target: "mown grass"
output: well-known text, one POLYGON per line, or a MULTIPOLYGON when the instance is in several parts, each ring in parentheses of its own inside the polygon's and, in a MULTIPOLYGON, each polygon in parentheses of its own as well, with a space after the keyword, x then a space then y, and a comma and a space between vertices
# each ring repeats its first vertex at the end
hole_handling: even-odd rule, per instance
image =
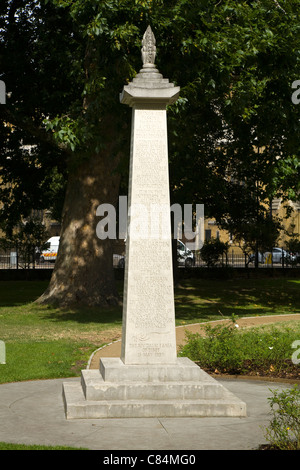
POLYGON ((86 367, 88 359, 95 349, 119 337, 121 330, 121 307, 102 310, 97 308, 61 309, 50 306, 39 305, 34 302, 48 285, 44 282, 20 281, 14 282, 0 282, 0 339, 5 342, 6 350, 6 365, 0 365, 0 383, 25 380, 43 379, 76 376, 86 367))
POLYGON ((31 451, 34 450, 55 450, 53 451, 62 450, 87 450, 89 449, 83 448, 79 448, 64 446, 50 446, 36 445, 18 444, 12 443, 0 442, 0 451, 5 450, 27 450, 31 451))
POLYGON ((176 316, 178 322, 192 322, 196 319, 201 321, 220 319, 220 315, 230 318, 232 314, 240 316, 271 315, 300 313, 300 280, 296 279, 275 278, 257 279, 251 279, 213 280, 203 279, 190 279, 186 280, 176 288, 176 316))
MULTIPOLYGON (((0 282, 0 340, 4 341, 6 346, 6 364, 0 366, 0 383, 24 380, 64 377, 78 375, 81 369, 86 367, 87 361, 94 350, 121 337, 122 307, 118 306, 109 309, 91 308, 75 308, 61 309, 50 306, 42 306, 33 302, 46 288, 47 282, 21 281, 0 282)), ((246 316, 288 314, 300 312, 300 280, 276 279, 241 279, 221 281, 216 280, 188 279, 180 282, 175 291, 176 321, 177 325, 215 320, 233 315, 246 316)), ((117 285, 122 297, 122 282, 117 285)))

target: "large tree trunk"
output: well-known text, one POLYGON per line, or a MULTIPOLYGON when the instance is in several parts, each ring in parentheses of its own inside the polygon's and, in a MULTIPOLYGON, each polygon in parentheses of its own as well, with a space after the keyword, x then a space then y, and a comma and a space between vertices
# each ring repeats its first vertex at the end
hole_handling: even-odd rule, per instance
POLYGON ((119 190, 119 176, 114 170, 117 160, 111 156, 107 158, 99 155, 95 155, 89 159, 85 161, 70 174, 69 178, 64 206, 59 251, 49 286, 45 292, 37 301, 38 303, 55 304, 61 306, 81 305, 96 306, 108 306, 118 303, 118 297, 115 285, 113 266, 112 239, 100 240, 96 234, 96 226, 100 219, 96 215, 96 210, 99 204, 105 203, 116 204, 119 190))

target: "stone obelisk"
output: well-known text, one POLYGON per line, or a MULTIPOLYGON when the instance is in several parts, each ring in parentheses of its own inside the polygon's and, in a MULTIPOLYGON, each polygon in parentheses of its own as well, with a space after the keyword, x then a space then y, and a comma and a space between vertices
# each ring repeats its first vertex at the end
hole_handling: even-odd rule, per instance
POLYGON ((82 370, 80 383, 68 382, 63 384, 63 394, 67 419, 82 418, 149 417, 246 416, 246 405, 187 358, 177 357, 176 348, 171 239, 166 107, 177 99, 179 90, 159 73, 155 66, 155 38, 149 26, 144 34, 142 51, 143 67, 131 83, 125 86, 120 96, 121 103, 132 106, 132 124, 129 193, 128 235, 126 245, 122 345, 121 358, 101 357, 98 370, 82 370))
POLYGON ((129 204, 128 233, 126 243, 126 254, 124 300, 122 346, 121 358, 125 364, 139 364, 176 363, 177 356, 176 350, 171 237, 168 159, 167 126, 166 107, 178 98, 180 88, 176 87, 161 75, 155 66, 156 45, 154 35, 149 25, 144 35, 142 51, 143 67, 130 84, 125 86, 120 97, 121 103, 132 106, 132 125, 129 188, 129 204))

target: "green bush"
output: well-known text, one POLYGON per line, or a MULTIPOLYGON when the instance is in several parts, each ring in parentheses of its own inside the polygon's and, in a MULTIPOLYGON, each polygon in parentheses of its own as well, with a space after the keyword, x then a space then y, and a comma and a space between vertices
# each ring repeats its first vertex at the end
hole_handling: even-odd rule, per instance
POLYGON ((219 261, 221 257, 223 261, 223 256, 225 256, 225 263, 227 266, 227 255, 229 247, 228 243, 222 242, 218 239, 213 238, 205 241, 201 249, 200 248, 200 253, 202 260, 206 263, 208 267, 215 266, 219 261))
POLYGON ((231 325, 225 327, 221 325, 214 326, 208 325, 205 328, 205 335, 203 338, 199 333, 193 334, 187 332, 188 343, 180 349, 180 356, 187 356, 192 360, 200 363, 201 367, 213 369, 216 368, 221 372, 228 371, 228 370, 237 371, 241 368, 244 360, 245 359, 244 354, 240 347, 240 342, 236 326, 232 323, 231 325))
POLYGON ((187 356, 192 360, 199 363, 201 367, 213 371, 216 369, 221 373, 241 374, 257 370, 266 374, 270 372, 277 374, 287 369, 295 367, 291 362, 291 358, 293 353, 292 345, 293 341, 299 338, 299 327, 292 330, 291 328, 281 326, 279 330, 276 326, 265 328, 261 326, 259 330, 255 328, 247 330, 240 330, 235 320, 229 325, 205 326, 204 335, 187 333, 187 342, 181 349, 179 353, 182 356, 187 356))
POLYGON ((297 386, 280 392, 277 390, 273 391, 273 397, 269 398, 272 417, 270 424, 265 430, 265 436, 272 448, 282 450, 300 450, 300 390, 297 386))

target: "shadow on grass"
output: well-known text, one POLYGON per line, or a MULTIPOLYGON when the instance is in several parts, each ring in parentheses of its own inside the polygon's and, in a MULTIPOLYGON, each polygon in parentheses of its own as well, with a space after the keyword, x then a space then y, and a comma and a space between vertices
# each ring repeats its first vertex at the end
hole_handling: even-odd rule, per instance
MULTIPOLYGON (((175 290, 175 299, 176 319, 177 323, 186 322, 195 322, 219 319, 223 317, 231 317, 233 313, 238 316, 248 316, 286 314, 300 313, 300 281, 281 279, 242 279, 221 281, 221 280, 188 279, 183 281, 175 290)), ((44 313, 48 320, 59 321, 71 320, 80 323, 94 322, 99 323, 113 323, 121 326, 122 318, 122 306, 107 309, 93 308, 67 309, 49 309, 48 313, 44 313)))
MULTIPOLYGON (((34 312, 38 313, 40 318, 47 320, 61 322, 71 321, 84 324, 91 323, 108 323, 121 324, 122 320, 122 306, 115 306, 110 308, 102 309, 99 307, 83 307, 61 308, 51 305, 41 305, 33 303, 46 289, 48 285, 48 281, 2 281, 0 284, 0 307, 24 307, 24 312, 34 312)), ((118 281, 117 286, 119 293, 121 299, 122 297, 123 287, 123 283, 118 281)))
POLYGON ((0 307, 17 306, 23 305, 32 302, 42 294, 46 289, 48 285, 48 281, 0 281, 0 307))
MULTIPOLYGON (((291 280, 283 278, 267 279, 237 279, 225 280, 187 279, 180 282, 175 290, 176 322, 194 322, 219 318, 223 315, 229 317, 233 314, 240 316, 287 314, 300 313, 300 280, 291 280)), ((104 309, 99 307, 59 308, 52 306, 42 306, 35 304, 27 305, 40 296, 47 286, 47 281, 6 281, 0 283, 0 307, 18 306, 23 305, 37 311, 40 317, 55 322, 62 322, 71 321, 84 324, 91 323, 97 323, 121 325, 122 321, 122 306, 117 306, 104 309)), ((123 283, 118 280, 118 291, 122 299, 123 283)))
POLYGON ((122 324, 122 308, 121 306, 102 309, 99 307, 91 307, 69 308, 56 308, 52 306, 44 306, 44 311, 41 317, 48 321, 63 322, 70 321, 79 323, 83 324, 94 323, 109 324, 109 323, 113 324, 117 326, 122 324))
POLYGON ((211 319, 216 316, 230 316, 233 314, 241 316, 264 315, 289 314, 300 313, 300 280, 279 279, 248 279, 218 280, 192 279, 186 280, 177 287, 175 292, 176 304, 176 316, 182 320, 188 321, 192 321, 196 318, 207 320, 211 319))
MULTIPOLYGON (((80 306, 80 307, 73 306, 71 307, 61 308, 49 305, 47 306, 39 306, 39 308, 44 307, 43 318, 52 321, 62 322, 71 321, 83 324, 94 323, 108 324, 112 323, 117 326, 122 324, 122 305, 103 308, 97 307, 80 306)), ((121 300, 122 299, 123 289, 123 282, 117 280, 117 289, 121 300)))

